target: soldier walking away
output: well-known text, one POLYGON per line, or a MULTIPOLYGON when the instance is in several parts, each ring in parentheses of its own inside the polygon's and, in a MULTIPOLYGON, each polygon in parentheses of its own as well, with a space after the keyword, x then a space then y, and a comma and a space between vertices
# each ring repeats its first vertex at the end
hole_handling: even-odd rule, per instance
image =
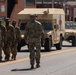
MULTIPOLYGON (((2 61, 2 52, 6 39, 6 27, 2 25, 1 26, 1 22, 2 20, 0 18, 0 61, 2 61)), ((4 53, 5 53, 5 52, 4 51, 4 53)))
POLYGON ((12 59, 16 60, 17 51, 17 47, 20 42, 21 37, 20 34, 20 29, 17 25, 16 27, 16 21, 14 20, 13 19, 12 24, 15 29, 15 43, 14 41, 13 46, 14 50, 10 52, 12 52, 12 59))
POLYGON ((36 68, 39 68, 40 66, 40 60, 41 54, 40 56, 41 44, 41 37, 44 36, 44 31, 42 27, 41 23, 36 20, 37 15, 36 14, 32 14, 31 16, 30 14, 30 22, 28 22, 25 28, 26 29, 25 32, 25 38, 26 44, 28 41, 30 54, 30 59, 31 69, 34 69, 35 59, 36 61, 36 68), (36 47, 36 54, 34 48, 34 47, 36 47))
POLYGON ((8 61, 10 57, 10 52, 12 52, 14 50, 13 45, 13 44, 15 41, 15 30, 13 26, 9 24, 10 20, 9 22, 9 18, 6 18, 6 22, 7 34, 7 40, 6 44, 4 48, 6 52, 5 55, 6 55, 5 60, 7 60, 8 61))

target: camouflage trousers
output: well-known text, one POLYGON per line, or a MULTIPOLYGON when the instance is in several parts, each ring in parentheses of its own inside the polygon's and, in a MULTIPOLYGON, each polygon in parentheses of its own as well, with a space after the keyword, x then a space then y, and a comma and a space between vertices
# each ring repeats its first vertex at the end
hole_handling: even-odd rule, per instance
POLYGON ((3 50, 4 50, 5 58, 5 59, 9 60, 10 56, 10 52, 12 55, 12 57, 10 58, 15 59, 16 58, 17 52, 17 44, 16 44, 13 42, 7 42, 9 43, 5 44, 3 50))
POLYGON ((14 43, 11 48, 12 59, 14 59, 15 61, 17 54, 17 48, 18 44, 16 43, 14 43))
POLYGON ((29 58, 30 56, 30 64, 33 65, 35 64, 35 59, 36 61, 36 63, 40 63, 40 53, 41 47, 41 43, 37 42, 39 43, 29 43, 29 48, 30 54, 29 58), (36 46, 36 53, 35 51, 34 47, 35 48, 36 46))
POLYGON ((10 48, 7 43, 4 43, 3 51, 4 51, 5 56, 5 60, 9 60, 10 56, 10 48))

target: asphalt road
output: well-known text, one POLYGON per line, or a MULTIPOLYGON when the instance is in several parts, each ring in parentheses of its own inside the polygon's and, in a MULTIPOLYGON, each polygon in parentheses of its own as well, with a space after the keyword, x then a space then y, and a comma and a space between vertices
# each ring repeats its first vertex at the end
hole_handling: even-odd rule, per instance
MULTIPOLYGON (((41 54, 41 66, 40 68, 36 68, 32 70, 30 68, 30 64, 28 56, 29 56, 29 53, 26 46, 24 48, 23 46, 21 52, 19 52, 17 56, 17 60, 16 61, 2 62, 0 64, 0 75, 76 75, 76 49, 75 47, 71 47, 71 44, 66 42, 64 42, 63 49, 61 50, 57 50, 53 47, 51 52, 45 52, 42 47, 41 54)), ((4 53, 3 56, 4 58, 4 53)))

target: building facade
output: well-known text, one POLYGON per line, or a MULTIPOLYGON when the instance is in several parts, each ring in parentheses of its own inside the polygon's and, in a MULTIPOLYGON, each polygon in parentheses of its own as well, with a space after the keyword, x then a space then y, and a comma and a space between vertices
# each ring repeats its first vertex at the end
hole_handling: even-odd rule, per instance
MULTIPOLYGON (((58 8, 64 8, 63 4, 64 2, 64 0, 5 0, 0 0, 0 18, 4 18, 3 19, 6 17, 10 18, 11 23, 14 19, 15 20, 18 22, 18 16, 17 16, 19 12, 25 8, 52 8, 52 6, 53 1, 55 1, 54 4, 54 6, 53 7, 58 8)), ((65 15, 66 21, 71 20, 73 20, 74 16, 73 17, 74 10, 72 6, 68 5, 65 6, 65 11, 66 17, 65 15), (70 11, 71 10, 73 11, 70 11)), ((67 0, 65 0, 65 1, 69 1, 67 0)))
POLYGON ((22 10, 25 8, 35 8, 36 7, 35 2, 35 0, 0 0, 0 18, 4 18, 3 19, 7 17, 10 18, 11 23, 14 19, 15 20, 18 22, 18 19, 17 14, 22 10))
POLYGON ((7 14, 7 0, 6 1, 4 0, 0 0, 0 18, 3 18, 3 20, 5 16, 6 18, 7 14))
POLYGON ((53 8, 51 7, 56 8, 63 8, 65 11, 65 20, 68 21, 74 21, 74 7, 71 5, 66 3, 69 1, 73 1, 71 0, 64 0, 66 1, 62 0, 42 0, 44 1, 40 0, 36 0, 36 7, 39 8, 53 8), (65 6, 64 4, 65 2, 65 6), (53 3, 53 1, 54 1, 54 2, 53 3))

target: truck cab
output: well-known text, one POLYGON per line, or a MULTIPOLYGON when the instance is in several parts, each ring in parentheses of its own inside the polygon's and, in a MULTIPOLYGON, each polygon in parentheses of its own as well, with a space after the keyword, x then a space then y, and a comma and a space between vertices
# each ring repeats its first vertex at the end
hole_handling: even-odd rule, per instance
MULTIPOLYGON (((44 45, 41 45, 44 47, 45 51, 50 51, 52 46, 55 46, 57 50, 61 50, 62 48, 62 42, 64 37, 65 31, 65 14, 63 9, 52 8, 46 9, 48 8, 28 8, 30 9, 27 8, 18 13, 18 19, 19 19, 21 23, 25 23, 29 22, 30 13, 31 14, 37 14, 38 17, 37 18, 38 21, 41 22, 42 25, 45 32, 45 41, 44 45)), ((25 25, 26 27, 26 24, 25 25)))
POLYGON ((76 23, 72 21, 68 21, 66 22, 65 23, 65 40, 71 43, 73 45, 71 46, 76 46, 76 23))

